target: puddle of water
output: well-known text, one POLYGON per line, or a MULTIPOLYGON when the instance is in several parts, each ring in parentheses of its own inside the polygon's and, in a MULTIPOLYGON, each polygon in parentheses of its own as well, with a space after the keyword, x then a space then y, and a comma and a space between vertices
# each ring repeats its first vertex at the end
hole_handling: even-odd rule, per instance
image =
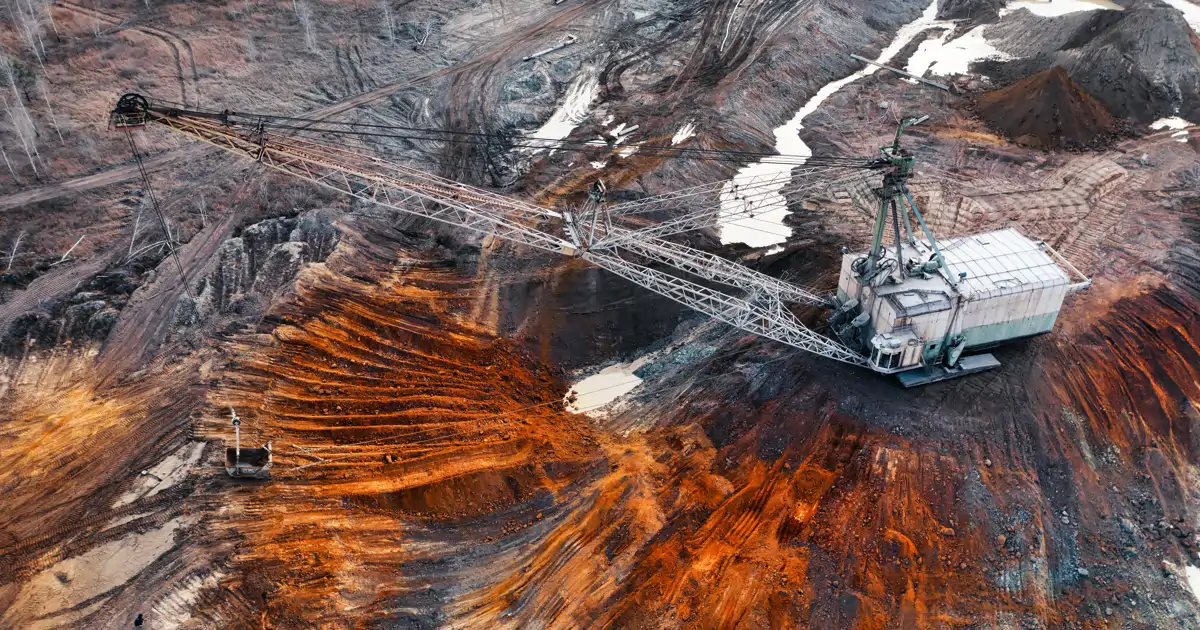
POLYGON ((541 128, 528 135, 531 139, 528 144, 534 145, 530 153, 537 153, 548 148, 553 152, 559 141, 565 139, 588 115, 592 104, 599 92, 598 76, 589 70, 585 70, 569 87, 562 103, 541 128))
MULTIPOLYGON (((791 170, 795 167, 794 156, 811 157, 811 150, 800 137, 804 119, 841 88, 878 71, 878 67, 869 65, 866 68, 824 86, 785 124, 774 130, 776 152, 789 156, 790 164, 780 163, 782 159, 770 157, 742 168, 722 190, 720 217, 741 216, 721 224, 721 243, 726 244, 741 242, 751 247, 767 247, 785 242, 791 231, 782 223, 788 212, 785 198, 779 192, 789 183, 791 170)), ((937 1, 933 1, 918 19, 902 27, 894 39, 879 55, 875 62, 887 63, 918 34, 936 25, 937 1)))
POLYGON ((1016 10, 1025 9, 1036 15, 1044 17, 1055 17, 1083 11, 1104 10, 1124 10, 1121 6, 1107 0, 1016 0, 1007 4, 999 13, 1002 17, 1016 10))
POLYGON ((574 413, 585 413, 603 407, 640 386, 643 380, 636 376, 630 366, 622 365, 614 365, 601 370, 600 372, 577 383, 569 390, 568 395, 575 394, 575 401, 566 403, 566 409, 574 413))

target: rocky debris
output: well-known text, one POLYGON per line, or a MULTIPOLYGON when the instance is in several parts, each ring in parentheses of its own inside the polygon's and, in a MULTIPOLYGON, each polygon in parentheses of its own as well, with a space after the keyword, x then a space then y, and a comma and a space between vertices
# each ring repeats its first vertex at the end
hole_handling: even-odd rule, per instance
POLYGON ((0 338, 0 353, 22 353, 26 347, 47 348, 60 343, 78 343, 104 340, 117 322, 121 310, 141 283, 165 257, 165 249, 146 251, 136 258, 110 264, 105 270, 89 278, 76 288, 74 293, 46 297, 38 302, 37 308, 22 314, 15 319, 0 338))
POLYGON ((985 62, 979 67, 1001 84, 1009 83, 1056 66, 1064 67, 1081 88, 1093 96, 1115 115, 1145 123, 1167 116, 1178 115, 1186 119, 1200 118, 1200 42, 1177 10, 1163 3, 1142 2, 1122 11, 1100 11, 1028 22, 1032 16, 1015 18, 1021 23, 1010 24, 1008 18, 994 29, 1001 49, 1014 54, 1032 55, 1007 62, 985 62))
POLYGON ((968 20, 984 22, 994 21, 999 18, 999 11, 1007 4, 1006 0, 944 0, 938 5, 937 19, 942 20, 968 20))
POLYGON ((979 95, 974 104, 975 111, 990 127, 1019 144, 1035 148, 1052 149, 1068 149, 1097 146, 1114 138, 1118 130, 1117 123, 1102 104, 1074 83, 1064 68, 1055 66, 1006 87, 979 95))
POLYGON ((1030 58, 1080 46, 1112 25, 1112 21, 1121 19, 1123 13, 1119 11, 1090 11, 1076 12, 1054 17, 1038 16, 1027 10, 1021 9, 1007 15, 997 23, 988 25, 986 32, 988 41, 1000 50, 1018 59, 1030 58))
POLYGON ((185 296, 181 298, 176 313, 177 325, 194 326, 217 314, 257 316, 277 292, 290 284, 304 263, 324 261, 336 246, 340 234, 332 224, 329 211, 316 210, 297 217, 280 217, 268 219, 243 228, 239 236, 226 240, 219 249, 213 263, 199 281, 194 299, 185 296))

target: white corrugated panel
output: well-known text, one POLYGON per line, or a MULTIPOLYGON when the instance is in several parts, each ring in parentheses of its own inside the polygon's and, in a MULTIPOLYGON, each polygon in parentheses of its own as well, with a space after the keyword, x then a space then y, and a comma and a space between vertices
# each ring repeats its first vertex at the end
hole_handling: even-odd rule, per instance
POLYGON ((944 241, 943 251, 950 274, 965 272, 969 275, 956 286, 966 300, 955 326, 956 332, 982 326, 1017 320, 1059 311, 1069 280, 1066 273, 1035 243, 1011 228, 993 232, 944 241))
POLYGON ((1070 282, 1065 272, 1036 244, 1012 228, 988 233, 945 240, 941 246, 950 274, 966 272, 968 277, 958 284, 957 288, 966 300, 976 300, 1029 291, 1059 284, 1065 285, 1070 282))

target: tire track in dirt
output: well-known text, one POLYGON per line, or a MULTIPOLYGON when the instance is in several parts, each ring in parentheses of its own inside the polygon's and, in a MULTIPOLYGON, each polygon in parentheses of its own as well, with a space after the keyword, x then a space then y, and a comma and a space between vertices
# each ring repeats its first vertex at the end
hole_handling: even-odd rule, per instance
MULTIPOLYGON (((133 163, 114 167, 101 172, 14 193, 0 198, 0 211, 7 211, 27 205, 57 198, 70 193, 82 192, 135 179, 141 175, 133 163)), ((304 116, 322 120, 383 99, 401 90, 458 73, 471 71, 487 60, 471 59, 425 75, 386 84, 376 89, 307 112, 304 116)), ((147 172, 153 172, 183 159, 197 160, 207 153, 214 153, 220 150, 207 144, 197 143, 145 158, 143 162, 147 172)), ((565 12, 568 16, 560 16, 554 21, 561 23, 568 21, 580 8, 565 12)))
POLYGON ((111 261, 107 256, 95 256, 84 261, 66 265, 34 279, 25 289, 12 292, 8 300, 0 305, 0 337, 6 335, 11 324, 23 315, 36 309, 41 305, 73 290, 102 269, 111 261))
MULTIPOLYGON (((595 457, 593 430, 558 407, 563 393, 549 373, 507 342, 449 317, 470 302, 451 287, 455 272, 419 263, 405 272, 402 282, 385 281, 375 289, 326 270, 300 279, 291 302, 268 317, 281 318, 271 343, 252 338, 209 401, 215 410, 231 404, 278 445, 274 483, 261 488, 227 524, 248 536, 244 551, 236 558, 234 576, 265 570, 268 583, 279 590, 263 605, 272 625, 303 619, 308 624, 337 623, 328 601, 354 602, 359 619, 395 619, 389 599, 405 595, 416 583, 396 569, 423 551, 404 542, 406 531, 455 529, 467 519, 499 536, 524 529, 511 521, 537 522, 542 517, 539 497, 563 491, 595 457), (307 560, 284 567, 272 559, 299 554, 307 560), (397 409, 416 412, 397 419, 397 409)), ((249 601, 258 599, 255 587, 244 581, 230 585, 249 601)), ((569 532, 563 539, 565 550, 578 549, 569 532)), ((215 432, 227 430, 213 422, 204 425, 215 432)))
MULTIPOLYGON (((196 392, 185 383, 165 386, 142 380, 102 397, 89 390, 75 388, 64 390, 52 386, 27 398, 16 398, 0 417, 9 432, 0 444, 0 487, 4 487, 9 507, 0 517, 0 539, 13 539, 0 553, 0 583, 17 580, 100 543, 132 531, 127 526, 118 533, 106 525, 115 519, 142 514, 158 518, 192 493, 192 482, 187 480, 119 506, 110 508, 142 470, 168 452, 180 449, 192 436, 191 412, 196 392)), ((81 356, 72 363, 76 368, 91 361, 81 356)))
MULTIPOLYGON (((454 131, 474 133, 485 124, 489 100, 494 92, 493 80, 503 64, 518 63, 528 47, 541 38, 565 31, 570 25, 576 25, 582 17, 605 10, 614 0, 601 0, 584 4, 578 4, 554 11, 546 20, 505 36, 492 44, 486 52, 477 56, 454 75, 447 97, 446 113, 447 129, 454 131)), ((442 175, 461 181, 479 183, 484 174, 477 165, 487 163, 486 147, 477 144, 453 143, 446 146, 441 163, 442 175)))
POLYGON ((146 25, 127 25, 126 20, 116 15, 88 7, 66 0, 58 0, 56 4, 61 7, 107 23, 121 30, 127 28, 146 34, 164 43, 170 50, 175 61, 176 75, 183 105, 188 106, 187 80, 184 67, 185 61, 190 66, 192 89, 196 96, 195 102, 191 105, 199 106, 200 98, 199 79, 192 47, 186 39, 168 30, 146 25))

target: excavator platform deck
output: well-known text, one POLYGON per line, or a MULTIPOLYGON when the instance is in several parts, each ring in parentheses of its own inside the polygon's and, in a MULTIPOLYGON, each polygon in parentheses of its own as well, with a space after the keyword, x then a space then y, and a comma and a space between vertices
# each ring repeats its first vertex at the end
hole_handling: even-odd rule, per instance
POLYGON ((915 387, 977 373, 999 367, 1000 363, 991 353, 962 357, 954 368, 949 368, 942 366, 929 366, 896 374, 897 378, 905 388, 915 387))

